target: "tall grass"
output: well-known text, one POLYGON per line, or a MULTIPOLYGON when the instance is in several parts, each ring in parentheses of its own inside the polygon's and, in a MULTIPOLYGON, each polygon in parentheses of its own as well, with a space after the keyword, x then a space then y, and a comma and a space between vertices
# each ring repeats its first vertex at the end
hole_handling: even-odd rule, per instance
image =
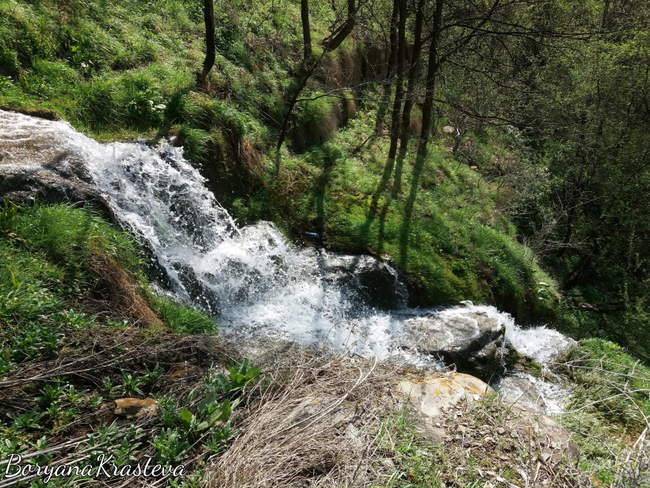
POLYGON ((89 267, 93 255, 107 254, 119 265, 133 275, 140 273, 141 262, 137 245, 131 236, 108 224, 98 215, 88 208, 78 208, 70 204, 38 205, 31 207, 22 207, 14 231, 31 246, 46 254, 49 259, 69 267, 89 267))

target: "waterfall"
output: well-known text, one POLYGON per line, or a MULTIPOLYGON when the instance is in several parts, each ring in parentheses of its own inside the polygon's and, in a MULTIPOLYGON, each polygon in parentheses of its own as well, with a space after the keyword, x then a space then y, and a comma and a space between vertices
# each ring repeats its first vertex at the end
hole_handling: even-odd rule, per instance
POLYGON ((209 191, 199 171, 183 158, 183 150, 162 139, 155 148, 141 143, 117 143, 101 144, 77 132, 68 123, 48 121, 0 111, 1 140, 13 140, 14 154, 3 154, 3 159, 20 158, 22 167, 41 164, 47 160, 49 147, 60 147, 83 162, 84 170, 105 196, 118 219, 147 244, 157 265, 164 270, 170 287, 180 299, 199 306, 215 316, 227 335, 238 341, 255 341, 259 344, 274 340, 327 346, 333 349, 386 360, 395 360, 419 367, 439 367, 440 359, 420 352, 403 340, 421 320, 432 320, 443 330, 445 323, 462 320, 471 325, 479 314, 506 326, 506 339, 521 351, 545 364, 553 355, 569 345, 569 341, 557 332, 542 328, 523 330, 516 326, 512 317, 490 306, 469 305, 462 307, 422 309, 406 309, 405 288, 390 265, 381 263, 383 274, 394 281, 394 305, 392 310, 380 310, 363 300, 366 285, 351 280, 344 270, 373 265, 371 257, 346 257, 314 248, 299 248, 291 244, 273 224, 266 222, 240 227, 209 191), (37 156, 20 157, 21 148, 36 150, 37 156))

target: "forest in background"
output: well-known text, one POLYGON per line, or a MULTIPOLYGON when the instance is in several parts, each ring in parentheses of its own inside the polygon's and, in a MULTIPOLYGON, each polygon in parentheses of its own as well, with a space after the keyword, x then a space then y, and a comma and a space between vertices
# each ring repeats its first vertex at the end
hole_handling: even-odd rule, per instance
POLYGON ((206 53, 204 3, 196 0, 122 1, 1 1, 0 6, 0 106, 63 118, 99 140, 175 136, 188 158, 202 168, 220 201, 242 222, 271 219, 294 241, 311 241, 341 251, 390 255, 410 286, 411 305, 432 305, 467 299, 495 304, 525 322, 549 322, 577 337, 605 337, 647 360, 650 355, 649 253, 650 117, 650 5, 641 1, 494 0, 430 1, 387 0, 314 2, 260 1, 214 2, 215 66, 208 72, 203 67, 206 53))

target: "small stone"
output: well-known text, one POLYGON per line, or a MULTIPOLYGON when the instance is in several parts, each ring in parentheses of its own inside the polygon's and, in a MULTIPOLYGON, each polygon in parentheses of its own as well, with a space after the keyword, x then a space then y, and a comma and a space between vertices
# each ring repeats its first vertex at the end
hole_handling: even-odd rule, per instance
POLYGON ((498 428, 497 430, 497 434, 500 435, 504 435, 506 431, 502 428, 498 428))
POLYGON ((151 398, 144 399, 128 398, 115 400, 116 408, 115 415, 123 416, 130 419, 137 418, 147 415, 154 415, 157 410, 158 402, 151 398))

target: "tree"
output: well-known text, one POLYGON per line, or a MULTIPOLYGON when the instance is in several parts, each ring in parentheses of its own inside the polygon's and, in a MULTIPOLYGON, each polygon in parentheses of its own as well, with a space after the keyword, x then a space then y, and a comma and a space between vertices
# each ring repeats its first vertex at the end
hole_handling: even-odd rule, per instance
MULTIPOLYGON (((284 142, 289 126, 290 119, 300 95, 326 55, 339 47, 342 43, 351 33, 356 23, 356 19, 360 3, 357 5, 356 0, 347 0, 347 13, 345 21, 334 30, 332 34, 321 41, 323 48, 322 54, 316 59, 304 57, 301 67, 294 78, 294 88, 291 92, 291 97, 288 103, 288 107, 283 120, 276 147, 279 152, 284 142)), ((303 26, 305 21, 305 17, 303 17, 303 26)))
POLYGON ((200 85, 205 89, 207 88, 208 84, 207 76, 214 65, 216 58, 215 30, 214 9, 213 0, 204 0, 204 14, 205 32, 206 54, 203 64, 203 68, 200 77, 200 85))
POLYGON ((311 34, 309 16, 309 5, 308 0, 301 0, 301 15, 303 34, 303 46, 304 58, 305 62, 311 58, 312 51, 311 40, 311 34))

